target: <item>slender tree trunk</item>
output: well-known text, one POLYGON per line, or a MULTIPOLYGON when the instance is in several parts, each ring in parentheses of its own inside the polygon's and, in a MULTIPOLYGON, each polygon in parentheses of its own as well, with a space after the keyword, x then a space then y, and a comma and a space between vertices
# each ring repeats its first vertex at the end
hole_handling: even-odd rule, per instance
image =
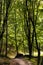
POLYGON ((17 28, 16 17, 16 9, 14 9, 15 13, 15 39, 16 47, 17 57, 18 55, 18 50, 17 39, 17 28))
POLYGON ((25 1, 26 5, 25 3, 26 10, 24 11, 25 13, 24 12, 25 24, 25 31, 28 43, 29 55, 31 59, 32 53, 32 48, 31 37, 31 20, 29 18, 29 13, 30 15, 27 4, 28 1, 27 0, 25 1))
MULTIPOLYGON (((0 0, 0 35, 1 33, 1 28, 2 16, 2 0, 0 0)), ((2 51, 2 47, 3 41, 2 43, 3 39, 1 39, 0 42, 0 55, 2 51)))
POLYGON ((9 2, 5 2, 6 4, 6 12, 3 22, 2 26, 2 30, 0 34, 0 40, 1 40, 5 31, 5 26, 8 19, 8 12, 10 5, 11 1, 10 0, 6 0, 9 2))
POLYGON ((7 58, 7 53, 8 41, 8 24, 6 20, 6 51, 5 55, 7 58))

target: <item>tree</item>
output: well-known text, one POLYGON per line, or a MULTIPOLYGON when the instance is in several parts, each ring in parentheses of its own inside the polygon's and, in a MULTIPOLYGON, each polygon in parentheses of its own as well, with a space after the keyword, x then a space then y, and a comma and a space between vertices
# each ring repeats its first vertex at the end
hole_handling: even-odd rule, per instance
MULTIPOLYGON (((2 16, 2 0, 0 0, 0 34, 1 32, 1 28, 2 16)), ((0 40, 0 52, 1 54, 2 48, 2 43, 1 42, 4 40, 0 40)))
POLYGON ((40 57, 39 53, 40 54, 40 47, 38 46, 38 42, 37 42, 37 34, 36 34, 36 22, 37 22, 37 19, 38 17, 37 16, 38 16, 38 10, 40 10, 38 9, 40 4, 40 1, 29 1, 30 7, 27 5, 27 2, 28 2, 27 0, 25 1, 26 4, 25 6, 26 8, 25 8, 25 13, 24 13, 25 15, 24 16, 25 17, 25 21, 26 21, 25 27, 26 29, 25 28, 26 36, 27 36, 27 40, 28 40, 29 54, 30 55, 30 58, 32 56, 32 48, 34 41, 35 40, 36 46, 38 51, 38 55, 40 57), (33 27, 33 31, 32 31, 32 38, 31 38, 31 27, 33 27), (36 11, 35 11, 35 6, 36 6, 36 11), (36 3, 38 3, 37 6, 36 6, 36 3), (36 15, 35 15, 35 12, 36 12, 36 15), (31 25, 31 24, 33 24, 31 25), (35 39, 34 38, 35 37, 35 39), (37 12, 36 11, 37 11, 37 12), (31 40, 32 39, 32 40, 31 40))

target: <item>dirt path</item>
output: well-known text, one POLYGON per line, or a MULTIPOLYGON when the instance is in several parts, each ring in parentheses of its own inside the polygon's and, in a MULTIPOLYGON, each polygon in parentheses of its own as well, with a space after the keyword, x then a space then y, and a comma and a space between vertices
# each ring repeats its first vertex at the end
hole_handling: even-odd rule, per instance
POLYGON ((10 63, 10 65, 34 65, 29 61, 27 61, 23 59, 15 58, 17 59, 12 59, 10 63))

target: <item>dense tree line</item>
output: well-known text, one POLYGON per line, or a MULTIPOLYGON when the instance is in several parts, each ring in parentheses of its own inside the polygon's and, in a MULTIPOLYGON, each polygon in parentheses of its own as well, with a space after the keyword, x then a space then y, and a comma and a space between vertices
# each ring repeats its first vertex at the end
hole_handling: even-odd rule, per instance
POLYGON ((11 51, 13 49, 15 50, 12 52, 16 51, 18 56, 20 50, 21 51, 24 53, 27 52, 30 58, 31 58, 33 53, 33 49, 37 50, 38 54, 38 61, 39 59, 38 64, 40 60, 40 42, 42 43, 43 41, 42 42, 40 41, 41 40, 37 38, 40 38, 40 33, 38 32, 40 32, 39 28, 41 27, 39 27, 41 20, 42 22, 42 15, 40 13, 43 13, 42 10, 43 12, 43 8, 42 5, 41 0, 36 0, 38 1, 34 0, 36 1, 31 0, 27 1, 29 0, 23 0, 25 1, 21 0, 20 1, 18 0, 13 0, 15 1, 11 0, 12 1, 9 0, 5 1, 7 0, 2 0, 4 1, 0 0, 0 54, 4 54, 2 53, 6 54, 4 55, 7 56, 9 49, 11 51), (3 51, 4 49, 4 52, 3 51))

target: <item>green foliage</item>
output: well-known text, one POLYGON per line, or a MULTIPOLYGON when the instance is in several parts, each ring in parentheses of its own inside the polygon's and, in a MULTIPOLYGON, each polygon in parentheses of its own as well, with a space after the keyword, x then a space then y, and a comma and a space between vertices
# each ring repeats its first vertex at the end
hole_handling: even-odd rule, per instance
MULTIPOLYGON (((8 22, 8 46, 9 44, 12 45, 13 44, 14 47, 14 50, 16 48, 16 43, 19 48, 18 49, 22 49, 23 48, 24 49, 24 48, 28 48, 28 42, 26 37, 25 31, 24 31, 24 23, 26 22, 24 21, 24 12, 26 7, 25 7, 25 2, 23 0, 11 0, 11 4, 10 4, 9 10, 8 10, 8 20, 7 21, 8 22), (23 47, 23 44, 24 44, 24 47, 23 47)), ((38 19, 37 19, 37 23, 36 23, 37 25, 36 25, 36 30, 37 30, 37 38, 38 38, 38 42, 40 42, 41 45, 42 46, 43 43, 43 3, 42 3, 43 1, 40 2, 39 11, 38 11, 38 19)), ((2 17, 4 18, 2 20, 4 19, 5 16, 5 13, 6 13, 5 10, 6 10, 6 8, 4 2, 2 2, 2 7, 4 7, 2 8, 3 16, 2 17)), ((37 9, 37 6, 38 4, 37 3, 38 3, 38 1, 35 3, 35 7, 36 7, 35 12, 34 12, 36 17, 36 13, 37 13, 37 11, 36 10, 37 9), (37 4, 37 5, 36 5, 37 4)), ((5 43, 6 42, 6 39, 5 39, 6 37, 5 35, 6 33, 4 33, 4 37, 3 37, 4 42, 3 43, 5 43)), ((29 10, 32 7, 32 4, 28 5, 29 6, 29 10), (30 6, 31 5, 31 7, 30 6)), ((29 4, 31 2, 32 3, 32 1, 31 0, 29 0, 29 4)), ((9 5, 9 3, 7 3, 7 7, 9 5)), ((0 24, 1 26, 2 24, 0 24)), ((7 1, 8 2, 8 0, 7 1)), ((10 1, 10 0, 9 1, 10 1)), ((32 12, 32 11, 31 11, 32 12)))

